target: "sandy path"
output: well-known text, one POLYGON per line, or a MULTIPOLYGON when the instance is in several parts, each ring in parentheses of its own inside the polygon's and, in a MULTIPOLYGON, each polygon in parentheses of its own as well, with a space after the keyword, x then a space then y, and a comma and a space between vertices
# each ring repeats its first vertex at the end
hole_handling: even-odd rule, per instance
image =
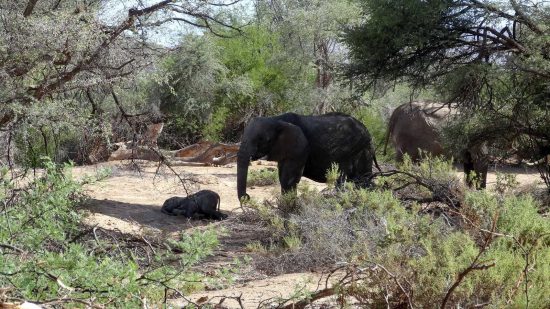
MULTIPOLYGON (((236 285, 228 289, 195 293, 190 296, 190 300, 195 303, 200 300, 208 299, 209 302, 216 304, 224 298, 223 305, 229 308, 241 308, 237 299, 239 296, 244 308, 257 308, 260 303, 264 304, 269 309, 269 305, 277 305, 283 302, 282 300, 287 300, 297 296, 303 295, 303 292, 320 290, 324 287, 326 276, 316 273, 294 273, 252 281, 236 285)), ((177 306, 184 306, 190 302, 184 301, 176 301, 172 303, 177 306)))
MULTIPOLYGON (((170 233, 193 227, 207 224, 207 221, 192 221, 185 218, 168 216, 160 212, 160 208, 166 199, 173 196, 186 196, 185 191, 178 178, 166 167, 157 171, 157 166, 152 163, 144 163, 139 172, 131 169, 125 164, 108 162, 100 165, 74 168, 73 174, 77 177, 92 174, 101 168, 111 168, 112 176, 99 182, 85 186, 86 192, 91 198, 86 205, 91 213, 86 222, 90 224, 97 224, 101 227, 111 229, 115 228, 128 233, 138 233, 150 229, 170 233)), ((209 189, 217 192, 220 196, 220 210, 230 214, 236 211, 240 211, 239 202, 236 196, 236 167, 211 167, 177 166, 173 168, 184 178, 190 178, 197 181, 195 185, 189 187, 190 193, 203 189, 209 189)), ((248 193, 255 198, 261 200, 273 196, 279 189, 275 186, 269 187, 254 187, 248 189, 248 193)), ((265 161, 262 165, 255 165, 250 167, 259 169, 265 167, 265 161)))

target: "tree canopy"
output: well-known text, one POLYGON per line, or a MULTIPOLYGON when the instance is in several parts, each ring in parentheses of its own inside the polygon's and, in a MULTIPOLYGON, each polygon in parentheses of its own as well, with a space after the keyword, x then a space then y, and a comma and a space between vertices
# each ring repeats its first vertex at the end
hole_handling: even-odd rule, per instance
POLYGON ((139 70, 151 64, 151 55, 163 50, 146 42, 149 36, 143 35, 147 30, 169 22, 179 22, 216 33, 221 28, 235 29, 216 9, 225 4, 212 4, 202 1, 176 1, 166 0, 132 7, 107 21, 101 19, 98 12, 109 2, 100 0, 78 1, 30 0, 25 3, 10 1, 0 1, 0 79, 1 84, 0 99, 2 110, 0 117, 0 126, 4 127, 22 114, 17 110, 21 106, 29 106, 34 102, 57 98, 96 86, 112 85, 122 79, 135 77, 139 70))
POLYGON ((434 87, 445 101, 456 103, 462 108, 464 117, 455 132, 468 133, 454 135, 456 145, 497 139, 530 147, 538 158, 547 153, 546 146, 550 141, 550 6, 544 1, 539 1, 415 0, 363 0, 362 4, 364 20, 361 24, 347 28, 343 37, 350 50, 350 62, 346 67, 346 76, 356 80, 361 89, 367 89, 378 83, 405 81, 417 87, 434 87))

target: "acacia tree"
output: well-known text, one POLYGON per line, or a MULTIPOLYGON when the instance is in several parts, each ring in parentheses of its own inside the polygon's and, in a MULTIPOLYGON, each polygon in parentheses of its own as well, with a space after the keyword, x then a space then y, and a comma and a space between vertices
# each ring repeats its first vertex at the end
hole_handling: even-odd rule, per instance
POLYGON ((237 2, 208 2, 197 0, 171 0, 140 2, 138 6, 134 1, 117 2, 121 9, 105 13, 112 1, 104 0, 29 0, 25 2, 0 0, 0 99, 0 129, 13 132, 15 128, 25 122, 33 124, 47 119, 52 113, 53 106, 67 119, 86 119, 88 115, 102 112, 97 97, 104 97, 115 86, 134 81, 141 70, 151 67, 155 56, 169 51, 151 42, 151 30, 169 23, 177 23, 223 35, 231 32, 218 33, 219 29, 238 30, 231 26, 223 11, 226 7, 237 2), (45 114, 37 114, 40 109, 45 109, 45 114), (123 9, 125 3, 128 7, 123 9))
MULTIPOLYGON (((465 117, 449 130, 456 146, 490 140, 516 144, 518 148, 529 149, 528 153, 534 160, 549 154, 550 129, 550 7, 546 1, 514 1, 442 0, 421 1, 417 0, 365 0, 361 2, 365 19, 362 24, 350 27, 345 31, 344 40, 349 45, 351 62, 346 67, 347 76, 358 81, 361 89, 367 89, 378 83, 405 81, 417 87, 435 87, 447 102, 456 102, 462 110, 465 117)), ((547 166, 544 172, 548 178, 549 171, 547 166)))
MULTIPOLYGON (((2 82, 9 90, 3 90, 2 103, 39 101, 47 97, 66 91, 88 87, 95 84, 112 82, 119 78, 130 75, 137 68, 146 64, 143 60, 147 55, 142 53, 148 49, 138 49, 138 41, 144 42, 147 38, 142 36, 131 36, 130 31, 141 31, 173 21, 180 21, 194 26, 213 30, 212 24, 230 26, 217 17, 212 9, 216 4, 210 4, 203 1, 181 1, 167 0, 158 2, 149 6, 129 9, 119 22, 109 26, 98 18, 98 11, 105 2, 100 0, 83 2, 86 6, 78 5, 78 1, 44 1, 30 0, 25 7, 13 1, 4 1, 0 3, 2 11, 1 22, 3 24, 1 36, 2 58, 1 64, 2 82)), ((10 118, 5 113, 1 124, 5 124, 10 118)))
MULTIPOLYGON (((343 24, 355 23, 358 18, 359 7, 353 2, 347 1, 329 1, 317 0, 311 1, 277 0, 272 1, 258 0, 256 4, 258 22, 279 35, 280 42, 284 46, 287 61, 293 61, 308 75, 305 79, 313 86, 309 91, 311 96, 310 101, 314 102, 313 111, 317 113, 324 113, 338 108, 332 101, 343 95, 337 92, 343 92, 344 88, 336 80, 337 63, 343 60, 345 55, 343 46, 338 39, 338 34, 343 24)), ((300 96, 304 97, 304 92, 300 91, 300 96)), ((299 97, 295 100, 304 100, 299 97)))

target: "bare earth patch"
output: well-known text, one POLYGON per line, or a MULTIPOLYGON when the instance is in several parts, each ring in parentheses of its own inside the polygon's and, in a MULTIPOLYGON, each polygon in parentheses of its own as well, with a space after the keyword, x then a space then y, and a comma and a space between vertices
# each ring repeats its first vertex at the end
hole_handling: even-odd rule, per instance
MULTIPOLYGON (((158 163, 141 161, 139 172, 126 162, 110 162, 89 166, 74 168, 73 173, 76 177, 93 174, 101 168, 111 168, 112 176, 84 187, 90 197, 85 207, 89 214, 84 223, 112 230, 119 230, 124 233, 147 235, 151 232, 164 237, 171 237, 184 230, 204 229, 206 225, 231 226, 228 235, 221 238, 221 248, 206 263, 206 267, 214 269, 230 263, 236 258, 241 258, 249 254, 246 250, 246 245, 258 239, 257 232, 232 218, 241 211, 236 192, 236 166, 232 165, 219 167, 179 166, 174 167, 181 177, 194 179, 197 184, 187 189, 192 193, 202 189, 209 189, 217 192, 221 198, 220 210, 228 214, 230 219, 222 222, 199 220, 191 220, 181 217, 174 217, 163 214, 160 210, 162 203, 169 197, 187 195, 178 178, 166 167, 157 169, 158 163)), ((243 269, 236 279, 236 283, 232 287, 190 295, 189 299, 194 302, 206 296, 215 304, 224 296, 241 296, 245 308, 255 308, 263 300, 277 298, 289 298, 300 286, 315 291, 322 274, 308 273, 289 274, 273 277, 269 277, 251 269, 243 269)), ((507 167, 498 169, 499 172, 517 174, 516 179, 523 185, 540 181, 538 173, 533 169, 507 167)), ((258 200, 271 199, 280 190, 278 184, 272 186, 247 188, 248 194, 258 200)), ((275 165, 270 162, 254 162, 253 170, 275 165)), ((488 177, 488 187, 493 186, 496 182, 496 174, 493 168, 488 177)), ((326 186, 303 178, 313 189, 322 190, 326 186)), ((239 304, 234 300, 228 299, 224 302, 224 306, 239 308, 239 304)), ((178 305, 185 302, 177 301, 178 305)))

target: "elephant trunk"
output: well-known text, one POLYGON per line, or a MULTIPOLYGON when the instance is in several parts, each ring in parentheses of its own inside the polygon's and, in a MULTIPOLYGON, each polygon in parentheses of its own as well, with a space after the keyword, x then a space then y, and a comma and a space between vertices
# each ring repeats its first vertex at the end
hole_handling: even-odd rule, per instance
POLYGON ((248 168, 250 161, 250 153, 246 149, 242 144, 237 156, 237 185, 238 197, 240 201, 243 196, 248 196, 246 193, 246 188, 248 168))

